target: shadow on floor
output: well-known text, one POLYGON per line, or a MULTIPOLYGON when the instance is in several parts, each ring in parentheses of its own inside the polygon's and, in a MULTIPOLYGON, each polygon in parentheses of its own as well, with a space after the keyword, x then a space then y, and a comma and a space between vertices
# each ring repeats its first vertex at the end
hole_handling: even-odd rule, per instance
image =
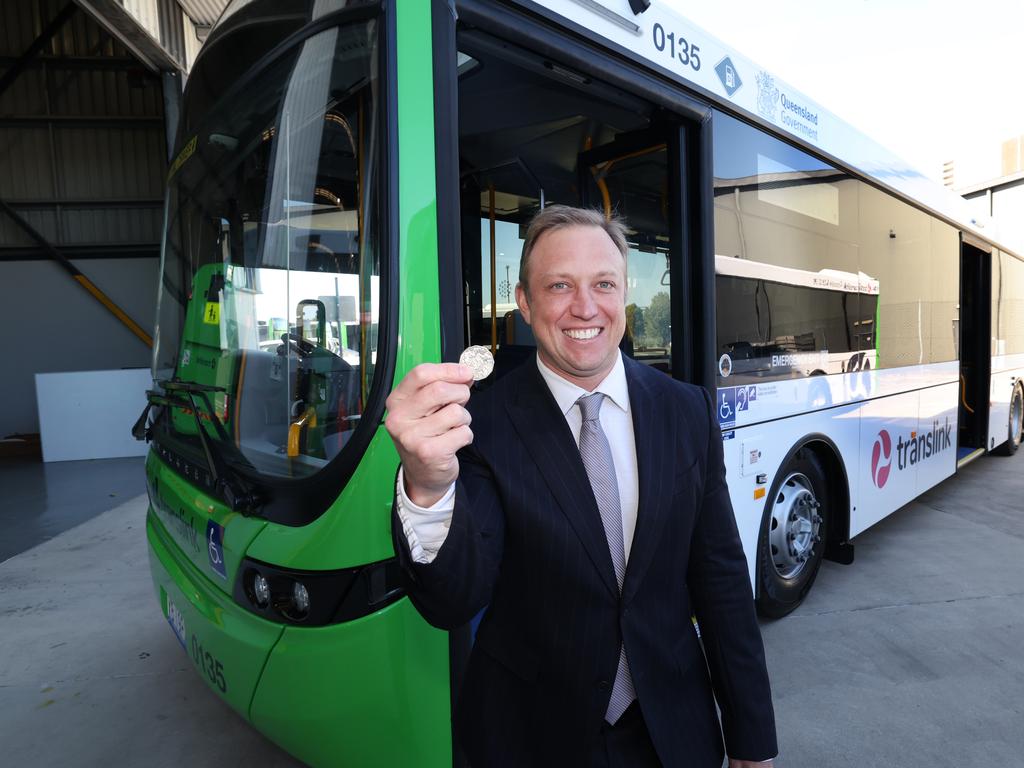
POLYGON ((0 562, 29 549, 122 503, 145 492, 144 457, 123 458, 44 463, 8 460, 0 462, 0 562))

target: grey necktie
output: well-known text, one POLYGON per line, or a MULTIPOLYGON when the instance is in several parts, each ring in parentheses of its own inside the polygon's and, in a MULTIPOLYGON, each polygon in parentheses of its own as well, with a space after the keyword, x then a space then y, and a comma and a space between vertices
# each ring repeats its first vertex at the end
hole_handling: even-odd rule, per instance
MULTIPOLYGON (((599 510, 620 592, 622 588, 626 564, 621 506, 614 463, 609 443, 599 421, 600 411, 605 395, 600 392, 580 397, 577 401, 583 419, 580 434, 579 449, 599 510)), ((620 645, 619 661, 605 718, 607 722, 614 724, 636 697, 624 645, 620 645)))

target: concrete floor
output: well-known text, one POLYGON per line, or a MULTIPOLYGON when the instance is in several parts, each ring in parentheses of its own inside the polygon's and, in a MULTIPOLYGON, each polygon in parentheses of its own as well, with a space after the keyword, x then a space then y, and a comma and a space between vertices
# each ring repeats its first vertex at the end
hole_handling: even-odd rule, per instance
POLYGON ((983 457, 856 539, 856 561, 851 567, 825 563, 809 599, 789 617, 762 626, 773 687, 782 754, 777 763, 781 767, 946 766, 962 768, 1024 765, 1024 450, 1011 458, 983 457))
POLYGON ((0 563, 95 516, 145 492, 144 457, 45 463, 35 461, 0 461, 0 563))
MULTIPOLYGON (((857 563, 848 567, 826 564, 808 601, 789 618, 763 625, 783 752, 775 764, 780 768, 919 767, 1019 765, 1024 748, 1024 451, 1009 459, 983 458, 857 539, 857 563)), ((0 564, 0 762, 13 766, 294 766, 298 764, 258 734, 207 690, 165 623, 150 583, 144 535, 145 496, 138 496, 0 564)), ((115 487, 98 480, 96 488, 115 487)), ((18 522, 4 517, 5 528, 18 522)))

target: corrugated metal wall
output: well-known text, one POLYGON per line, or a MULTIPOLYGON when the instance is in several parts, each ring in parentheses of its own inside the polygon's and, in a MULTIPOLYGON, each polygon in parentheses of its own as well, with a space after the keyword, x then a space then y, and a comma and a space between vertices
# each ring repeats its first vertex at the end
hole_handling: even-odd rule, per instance
MULTIPOLYGON (((0 97, 0 196, 56 245, 97 254, 97 246, 117 246, 117 250, 153 253, 160 236, 166 150, 161 80, 135 62, 123 47, 81 11, 67 21, 39 55, 0 97)), ((0 4, 0 62, 10 67, 65 4, 60 0, 6 0, 0 4)), ((0 217, 0 251, 30 246, 32 242, 5 217, 0 217)))
MULTIPOLYGON (((0 196, 149 332, 153 328, 167 152, 161 77, 143 66, 87 13, 78 8, 0 97, 0 196)), ((24 341, 0 365, 0 435, 37 431, 34 373, 148 366, 151 351, 96 302, 0 210, 0 327, 19 329, 24 341)), ((45 28, 67 5, 66 0, 0 0, 0 78, 12 68, 45 28)))
POLYGON ((157 0, 120 0, 122 5, 154 39, 161 40, 161 31, 159 13, 159 5, 157 0))

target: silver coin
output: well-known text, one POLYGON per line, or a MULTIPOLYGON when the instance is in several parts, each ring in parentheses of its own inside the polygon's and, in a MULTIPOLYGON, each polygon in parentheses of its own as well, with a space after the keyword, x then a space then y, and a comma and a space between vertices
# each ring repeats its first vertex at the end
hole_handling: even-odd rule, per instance
POLYGON ((479 381, 488 377, 493 370, 494 364, 494 359, 489 349, 483 346, 475 345, 467 348, 461 353, 459 362, 472 370, 474 381, 479 381))

